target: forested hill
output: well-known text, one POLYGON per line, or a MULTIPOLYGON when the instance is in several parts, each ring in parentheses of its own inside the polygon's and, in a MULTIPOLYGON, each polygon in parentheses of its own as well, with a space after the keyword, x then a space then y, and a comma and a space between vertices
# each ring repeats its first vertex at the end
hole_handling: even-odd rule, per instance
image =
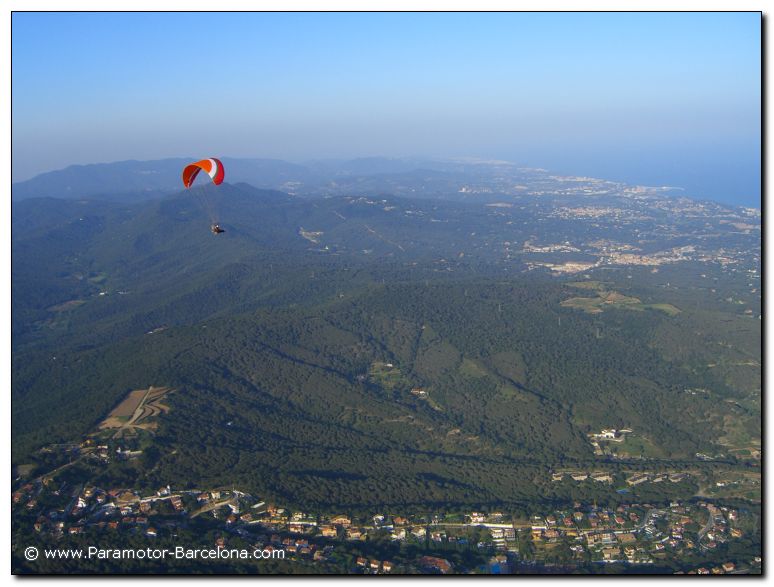
MULTIPOLYGON (((560 465, 599 466, 586 434, 610 427, 633 429, 645 441, 634 456, 666 463, 695 463, 697 452, 728 461, 728 447, 760 439, 759 402, 760 322, 724 298, 742 295, 748 280, 724 273, 725 268, 690 259, 658 268, 608 265, 560 278, 547 269, 530 270, 531 252, 518 255, 505 244, 550 236, 562 242, 592 241, 610 229, 548 216, 543 208, 506 208, 381 196, 333 197, 310 200, 240 184, 198 188, 135 204, 89 199, 29 199, 13 205, 13 462, 18 465, 39 458, 39 448, 55 442, 80 441, 131 390, 163 385, 175 388, 144 460, 110 472, 153 488, 161 483, 195 487, 229 483, 300 504, 500 503, 556 493, 547 471, 560 465), (208 211, 214 211, 227 232, 216 236, 209 231, 208 211)), ((619 227, 620 239, 649 225, 619 227)))

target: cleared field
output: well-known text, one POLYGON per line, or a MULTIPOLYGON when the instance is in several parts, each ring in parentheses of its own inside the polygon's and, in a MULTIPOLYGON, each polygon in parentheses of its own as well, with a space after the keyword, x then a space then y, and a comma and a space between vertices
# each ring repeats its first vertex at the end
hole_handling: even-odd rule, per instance
POLYGON ((645 308, 649 308, 658 310, 663 312, 671 316, 677 315, 681 312, 678 308, 670 304, 666 303, 659 303, 657 304, 652 304, 644 305, 645 308))
POLYGON ((125 399, 117 406, 99 426, 99 430, 116 430, 112 438, 120 438, 127 434, 131 435, 136 434, 138 430, 156 430, 158 423, 150 421, 161 414, 169 411, 169 407, 161 403, 162 399, 173 390, 168 387, 157 388, 152 386, 146 390, 135 390, 129 393, 125 399))
POLYGON ((86 303, 86 300, 75 299, 77 300, 71 300, 48 308, 48 311, 57 312, 62 312, 74 309, 75 308, 86 303))
POLYGON ((33 464, 22 464, 17 466, 16 470, 19 477, 25 478, 29 476, 33 472, 37 465, 33 464))
POLYGON ((576 298, 571 298, 560 303, 561 306, 570 308, 583 310, 584 312, 592 314, 601 313, 603 309, 599 308, 600 302, 599 298, 586 298, 578 297, 576 298))
POLYGON ((660 311, 668 315, 673 316, 681 312, 678 308, 668 303, 644 304, 639 298, 624 295, 618 292, 599 290, 597 297, 592 298, 582 297, 571 298, 560 303, 561 307, 567 307, 582 310, 587 313, 594 314, 600 313, 609 308, 625 309, 637 311, 642 311, 650 309, 660 311))
POLYGON ((663 456, 663 452, 651 440, 639 435, 630 434, 626 436, 625 441, 619 444, 611 445, 611 451, 620 456, 629 457, 659 458, 663 456))
POLYGON ((391 391, 395 389, 406 389, 410 388, 410 384, 403 375, 399 368, 386 363, 378 362, 374 362, 369 371, 369 378, 371 382, 391 391))
POLYGON ((133 415, 135 411, 140 405, 148 390, 136 390, 130 392, 126 398, 110 413, 109 417, 113 417, 117 418, 124 417, 129 417, 133 415))
POLYGON ((591 280, 593 281, 574 282, 570 282, 565 285, 581 289, 588 289, 592 290, 601 291, 605 289, 604 285, 601 281, 591 280))
POLYGON ((487 371, 471 360, 466 358, 462 362, 459 368, 460 373, 469 377, 476 378, 487 377, 487 371))

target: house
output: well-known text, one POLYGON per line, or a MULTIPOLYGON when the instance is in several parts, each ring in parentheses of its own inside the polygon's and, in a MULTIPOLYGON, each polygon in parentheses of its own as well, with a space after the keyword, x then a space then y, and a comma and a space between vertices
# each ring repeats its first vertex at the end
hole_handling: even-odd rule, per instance
POLYGON ((370 568, 373 570, 378 571, 381 565, 380 561, 373 558, 370 562, 370 568))
POLYGON ((325 525, 320 527, 320 532, 323 537, 336 538, 338 534, 337 529, 333 526, 329 525, 325 525))
POLYGON ((650 477, 648 474, 635 474, 626 479, 626 483, 633 486, 637 485, 644 482, 648 481, 650 477))
POLYGON ((351 525, 351 519, 344 515, 339 515, 332 518, 331 521, 332 524, 339 525, 345 527, 345 528, 351 525))
POLYGON ((722 569, 726 572, 731 572, 735 570, 735 566, 733 562, 727 562, 722 565, 722 569))
POLYGON ((148 527, 145 533, 147 536, 151 537, 155 537, 157 536, 157 532, 155 528, 153 527, 148 527))
POLYGON ((430 571, 436 571, 442 574, 447 574, 452 570, 453 566, 448 560, 437 557, 429 556, 424 556, 419 559, 420 568, 430 571))
POLYGON ((347 539, 350 540, 358 540, 362 539, 363 535, 360 529, 356 528, 348 528, 347 531, 347 539))
POLYGON ((554 529, 549 529, 544 532, 543 536, 546 540, 553 541, 557 540, 561 535, 559 531, 554 529))
POLYGON ((401 528, 401 529, 394 531, 391 535, 391 539, 394 540, 405 540, 406 536, 406 532, 405 528, 401 528))
POLYGON ((485 514, 477 512, 472 512, 470 515, 471 523, 483 523, 487 520, 485 514))
POLYGON ((417 538, 424 538, 426 535, 426 528, 421 526, 419 527, 412 528, 411 533, 417 538))
POLYGON ((587 534, 587 542, 589 546, 608 545, 615 544, 616 540, 615 534, 612 532, 600 532, 596 533, 591 533, 587 534))
POLYGON ((388 573, 393 569, 393 564, 389 561, 383 561, 382 564, 382 568, 383 572, 388 573))
POLYGON ((358 557, 356 560, 356 562, 357 566, 364 567, 366 566, 368 562, 366 558, 362 557, 358 557))
POLYGON ((606 547, 602 549, 603 561, 614 561, 619 559, 620 553, 620 549, 617 547, 606 547))

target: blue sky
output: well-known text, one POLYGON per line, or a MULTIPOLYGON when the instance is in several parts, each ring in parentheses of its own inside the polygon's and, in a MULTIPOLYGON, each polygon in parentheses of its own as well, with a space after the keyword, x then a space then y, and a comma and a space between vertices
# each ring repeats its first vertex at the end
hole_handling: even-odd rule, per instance
POLYGON ((471 156, 506 159, 561 172, 593 175, 639 183, 684 186, 690 194, 756 206, 760 200, 760 16, 755 13, 573 13, 397 14, 15 13, 12 22, 13 166, 14 182, 67 164, 196 155, 272 157, 294 160, 367 156, 471 156))

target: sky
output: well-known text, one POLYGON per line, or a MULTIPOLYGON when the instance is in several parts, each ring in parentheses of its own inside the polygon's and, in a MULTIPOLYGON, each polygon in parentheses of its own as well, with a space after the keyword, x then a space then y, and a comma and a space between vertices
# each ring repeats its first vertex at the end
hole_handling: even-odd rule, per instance
POLYGON ((742 205, 760 206, 761 142, 761 16, 756 13, 16 13, 12 17, 12 128, 13 182, 72 164, 187 156, 268 157, 300 162, 309 159, 399 156, 496 158, 567 174, 588 175, 647 185, 670 185, 684 188, 687 195, 742 205))

